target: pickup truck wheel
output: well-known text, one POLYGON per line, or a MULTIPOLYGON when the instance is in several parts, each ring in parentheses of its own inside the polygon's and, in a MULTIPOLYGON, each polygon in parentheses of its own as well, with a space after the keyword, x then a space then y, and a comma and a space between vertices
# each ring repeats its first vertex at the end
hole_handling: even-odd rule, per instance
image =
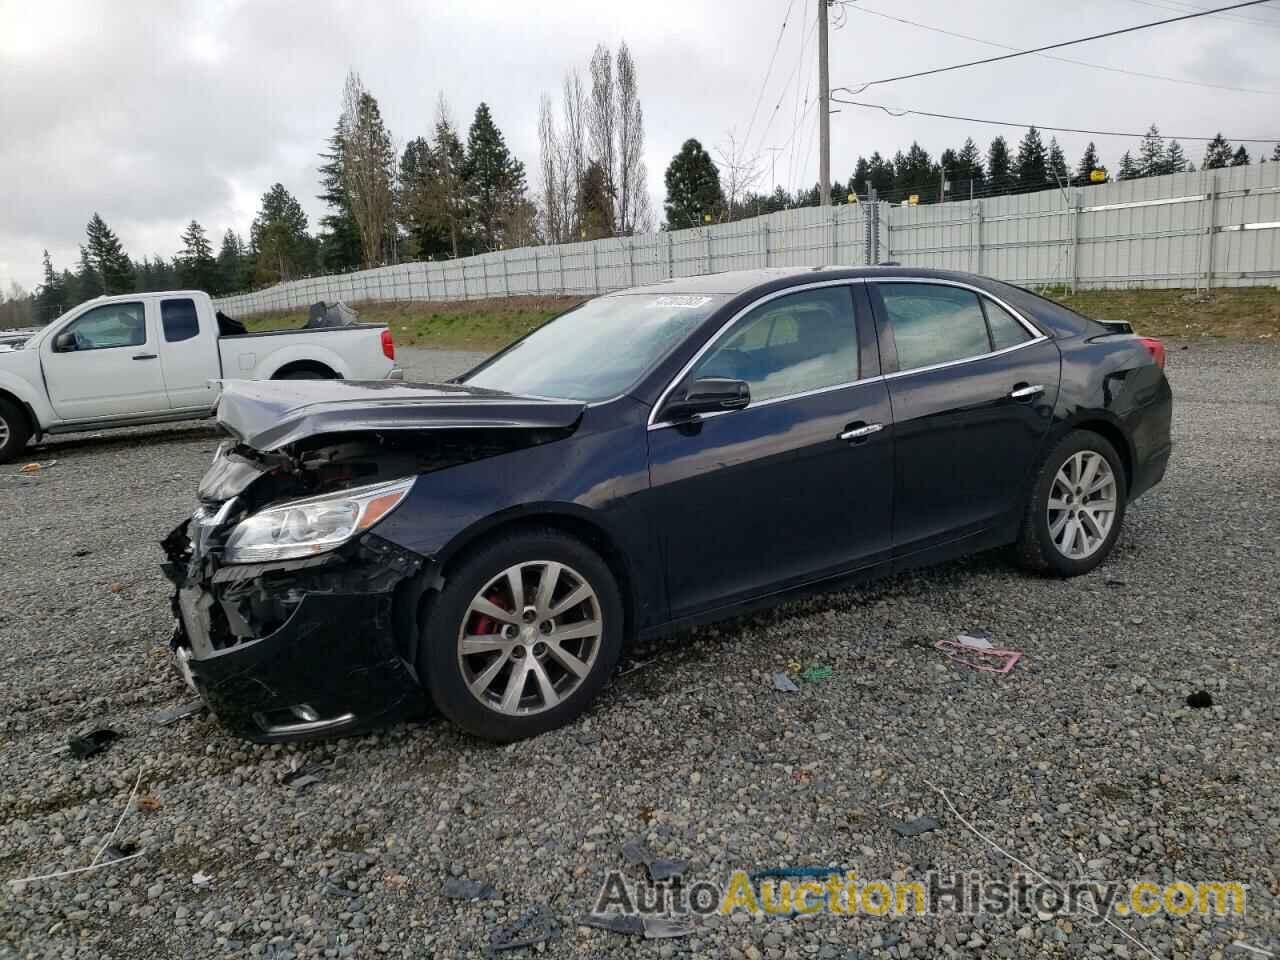
POLYGON ((585 544, 558 531, 547 529, 516 532, 482 546, 446 576, 446 584, 433 605, 422 634, 419 663, 427 690, 438 709, 459 726, 477 736, 502 743, 523 739, 560 727, 582 713, 606 683, 620 655, 624 628, 622 602, 616 582, 605 562, 585 544))
POLYGON ((333 377, 315 370, 298 370, 283 375, 276 378, 282 380, 308 380, 333 379, 333 377))
POLYGON ((30 431, 26 416, 21 409, 9 400, 0 398, 0 463, 6 463, 17 457, 26 446, 30 436, 30 431))

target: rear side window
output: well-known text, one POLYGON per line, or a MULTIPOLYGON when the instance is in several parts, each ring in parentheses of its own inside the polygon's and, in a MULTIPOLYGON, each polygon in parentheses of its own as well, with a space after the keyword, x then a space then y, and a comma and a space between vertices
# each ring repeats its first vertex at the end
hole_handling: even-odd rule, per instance
POLYGON ((990 299, 982 298, 982 304, 986 314, 993 350, 1000 350, 1028 341, 1032 336, 1028 331, 1012 314, 990 299))
POLYGON ((197 312, 193 299, 164 299, 161 304, 161 314, 164 337, 167 342, 179 342, 196 337, 199 332, 197 312))
POLYGON ((858 378, 857 337, 850 290, 844 285, 798 292, 769 301, 744 316, 698 364, 688 378, 721 377, 747 381, 753 402, 774 399, 851 382, 858 378))
POLYGON ((977 294, 966 289, 940 285, 908 283, 883 283, 874 285, 880 294, 896 345, 899 370, 904 371, 983 355, 991 350, 985 318, 977 294))

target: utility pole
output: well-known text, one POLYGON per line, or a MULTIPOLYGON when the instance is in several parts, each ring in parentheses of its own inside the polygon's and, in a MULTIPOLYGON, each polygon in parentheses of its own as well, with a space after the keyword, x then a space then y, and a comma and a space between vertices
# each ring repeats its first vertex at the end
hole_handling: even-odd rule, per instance
POLYGON ((819 156, 820 162, 820 206, 831 206, 830 171, 830 99, 828 57, 828 10, 829 0, 818 0, 818 33, 820 140, 819 156))

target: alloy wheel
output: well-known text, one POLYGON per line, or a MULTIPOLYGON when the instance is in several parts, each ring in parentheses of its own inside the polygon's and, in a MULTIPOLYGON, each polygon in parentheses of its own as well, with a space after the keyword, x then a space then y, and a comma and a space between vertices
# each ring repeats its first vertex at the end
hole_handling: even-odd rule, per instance
POLYGON ((604 625, 599 599, 589 582, 571 567, 552 561, 531 561, 513 565, 496 576, 474 596, 462 620, 458 637, 458 661, 465 684, 473 696, 492 711, 511 716, 524 716, 552 709, 572 694, 592 671, 599 653, 604 625))
POLYGON ((8 443, 10 436, 10 430, 8 422, 3 415, 0 415, 0 450, 8 443))
POLYGON ((1106 458, 1096 451, 1084 450, 1072 454, 1060 468, 1055 476, 1049 492, 1046 515, 1050 539, 1057 550, 1071 560, 1083 560, 1093 555, 1107 540, 1116 519, 1118 489, 1114 472, 1106 458))

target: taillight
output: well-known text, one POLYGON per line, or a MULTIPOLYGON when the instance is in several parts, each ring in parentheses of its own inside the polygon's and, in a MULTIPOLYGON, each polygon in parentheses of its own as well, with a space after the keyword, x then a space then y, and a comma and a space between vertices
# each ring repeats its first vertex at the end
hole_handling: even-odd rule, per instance
POLYGON ((1165 346, 1160 339, 1148 337, 1141 337, 1140 340, 1150 353, 1158 367, 1165 368, 1166 354, 1165 346))
MULTIPOLYGON (((390 328, 383 330, 381 334, 382 351, 387 358, 391 360, 395 360, 395 346, 390 328)), ((1163 351, 1161 354, 1161 365, 1163 365, 1163 351)))

